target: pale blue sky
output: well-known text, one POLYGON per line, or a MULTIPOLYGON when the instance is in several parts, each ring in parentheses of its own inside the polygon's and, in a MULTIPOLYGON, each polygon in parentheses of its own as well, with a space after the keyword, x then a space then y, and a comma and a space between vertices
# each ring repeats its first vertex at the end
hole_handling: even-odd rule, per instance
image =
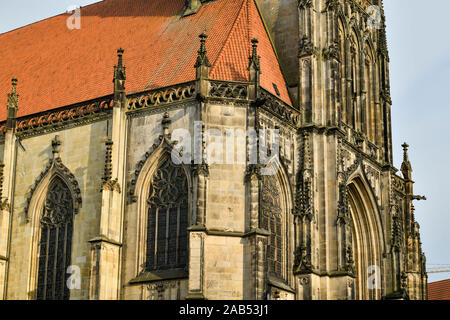
MULTIPOLYGON (((449 79, 450 69, 450 51, 449 24, 450 0, 428 0, 425 5, 423 0, 384 0, 387 23, 387 30, 390 59, 391 93, 393 102, 392 115, 394 154, 394 165, 399 169, 402 159, 402 151, 401 144, 406 140, 410 145, 410 158, 413 168, 413 180, 415 180, 415 194, 427 195, 428 201, 415 203, 416 218, 420 224, 423 246, 429 264, 450 264, 450 210, 448 188, 450 173, 447 169, 450 153, 448 149, 450 140, 450 83, 449 79)), ((429 274, 429 282, 450 278, 450 272, 439 274, 429 274)))
MULTIPOLYGON (((427 195, 428 201, 416 203, 416 217, 421 225, 423 246, 429 264, 450 264, 450 210, 448 189, 447 185, 450 180, 450 170, 447 166, 450 154, 448 150, 450 138, 450 83, 448 79, 450 72, 450 55, 449 24, 450 0, 428 0, 424 6, 424 0, 385 0, 388 42, 391 61, 390 68, 392 101, 393 99, 392 116, 394 152, 394 165, 399 168, 402 160, 402 151, 401 144, 406 140, 410 145, 410 160, 413 166, 416 194, 427 195)), ((70 5, 84 6, 99 1, 79 0, 16 0, 14 1, 1 1, 0 16, 0 33, 8 31, 51 16, 65 12, 70 5)), ((450 278, 450 273, 429 274, 429 280, 433 281, 450 278)))

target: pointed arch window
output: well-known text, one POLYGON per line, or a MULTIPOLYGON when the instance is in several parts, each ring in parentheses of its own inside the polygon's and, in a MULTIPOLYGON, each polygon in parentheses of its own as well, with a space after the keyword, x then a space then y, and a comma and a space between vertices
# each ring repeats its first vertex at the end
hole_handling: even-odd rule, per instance
POLYGON ((270 235, 268 240, 267 253, 267 267, 268 273, 276 276, 282 279, 282 263, 283 259, 282 252, 282 219, 281 196, 280 188, 275 176, 269 175, 271 176, 263 176, 262 181, 262 186, 260 226, 263 229, 269 231, 270 235))
POLYGON ((70 291, 67 285, 67 281, 69 276, 66 271, 71 264, 71 256, 73 225, 74 205, 72 196, 70 190, 64 181, 60 177, 55 177, 50 184, 48 190, 43 210, 43 214, 40 223, 40 236, 39 253, 37 293, 36 298, 39 300, 68 300, 70 297, 70 291))
POLYGON ((183 168, 173 164, 170 157, 166 157, 158 166, 152 180, 150 187, 148 201, 147 245, 145 271, 150 271, 185 268, 187 264, 187 253, 188 239, 187 235, 188 219, 188 180, 183 168))

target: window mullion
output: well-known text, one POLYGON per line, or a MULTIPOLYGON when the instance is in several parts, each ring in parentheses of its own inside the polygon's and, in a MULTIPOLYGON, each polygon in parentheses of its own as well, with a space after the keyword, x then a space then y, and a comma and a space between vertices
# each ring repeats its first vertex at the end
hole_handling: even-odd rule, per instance
POLYGON ((180 246, 179 242, 180 234, 180 205, 178 205, 177 208, 177 220, 176 237, 176 265, 178 266, 180 262, 180 258, 179 254, 180 246))
POLYGON ((158 250, 157 252, 158 244, 158 232, 159 214, 159 208, 155 208, 155 222, 154 237, 155 241, 154 246, 154 264, 153 268, 156 269, 158 263, 157 256, 158 250))
POLYGON ((165 264, 167 267, 168 263, 169 243, 169 228, 170 212, 171 206, 168 206, 166 212, 166 221, 165 240, 165 264))
POLYGON ((46 300, 47 298, 47 281, 48 271, 47 273, 48 267, 49 254, 50 238, 50 229, 48 225, 45 225, 44 228, 48 228, 47 229, 46 250, 45 263, 44 278, 44 282, 43 299, 46 300))
POLYGON ((58 257, 59 237, 59 226, 56 226, 55 231, 55 240, 54 255, 53 274, 52 293, 52 299, 55 300, 56 298, 56 283, 58 267, 58 257))
POLYGON ((64 298, 65 293, 66 279, 67 268, 66 263, 67 246, 67 242, 68 240, 67 235, 68 223, 66 223, 64 227, 64 242, 63 257, 63 261, 62 268, 64 268, 62 275, 62 285, 61 292, 64 298))

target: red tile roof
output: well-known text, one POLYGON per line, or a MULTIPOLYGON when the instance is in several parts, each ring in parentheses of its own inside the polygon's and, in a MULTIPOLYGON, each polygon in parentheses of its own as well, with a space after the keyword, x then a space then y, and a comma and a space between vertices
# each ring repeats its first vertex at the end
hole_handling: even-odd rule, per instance
POLYGON ((450 279, 446 280, 430 283, 428 285, 428 299, 431 300, 450 300, 450 279))
MULTIPOLYGON (((256 6, 253 0, 219 0, 205 3, 199 12, 191 16, 181 17, 185 0, 105 0, 81 9, 81 29, 69 30, 65 24, 70 14, 62 14, 0 35, 1 60, 0 58, 0 106, 6 104, 7 94, 11 89, 11 77, 19 78, 18 91, 20 98, 18 116, 24 116, 112 94, 113 67, 117 62, 116 51, 120 46, 125 49, 124 62, 127 67, 127 93, 136 92, 180 83, 196 79, 194 66, 199 46, 198 34, 205 32, 209 35, 207 42, 208 57, 212 64, 211 78, 227 80, 244 81, 248 79, 248 59, 251 48, 250 40, 255 37, 259 40, 259 54, 261 58, 261 86, 275 95, 274 84, 279 88, 281 100, 291 103, 277 59, 256 6)), ((0 122, 6 119, 6 106, 0 109, 0 122)))

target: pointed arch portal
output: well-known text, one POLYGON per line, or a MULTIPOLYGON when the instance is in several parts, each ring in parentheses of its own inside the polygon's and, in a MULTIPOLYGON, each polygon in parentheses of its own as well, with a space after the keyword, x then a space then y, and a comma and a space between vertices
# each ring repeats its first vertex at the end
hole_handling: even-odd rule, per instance
POLYGON ((375 203, 367 186, 360 177, 352 179, 348 187, 348 194, 351 218, 352 222, 351 227, 352 231, 351 235, 352 239, 353 259, 355 263, 354 274, 355 275, 354 298, 358 300, 380 300, 382 295, 381 289, 382 265, 382 238, 380 221, 375 203))

